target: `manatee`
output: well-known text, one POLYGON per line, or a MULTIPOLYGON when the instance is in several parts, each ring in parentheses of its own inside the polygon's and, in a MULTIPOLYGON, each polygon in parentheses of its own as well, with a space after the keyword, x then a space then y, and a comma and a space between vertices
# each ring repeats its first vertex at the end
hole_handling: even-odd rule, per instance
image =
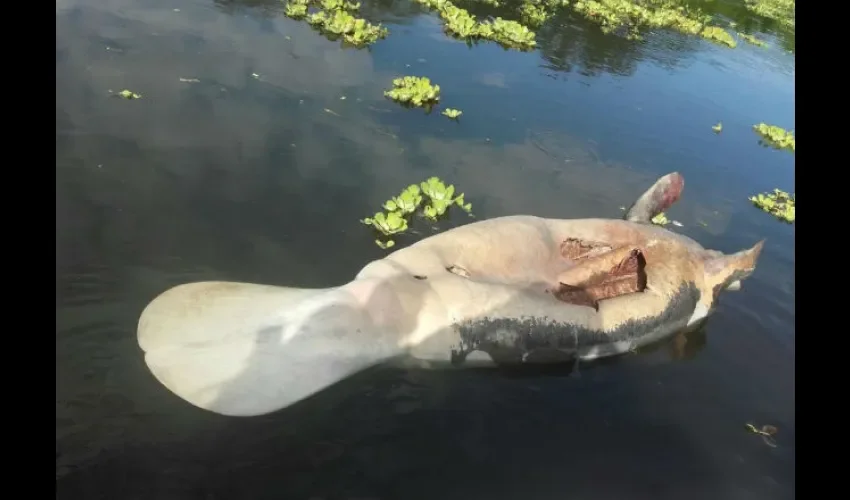
POLYGON ((623 219, 549 219, 526 215, 506 216, 470 223, 424 239, 365 265, 351 281, 338 287, 307 289, 234 282, 196 282, 173 287, 152 300, 140 316, 137 334, 147 367, 158 381, 176 395, 197 407, 228 416, 256 416, 283 409, 367 368, 386 363, 411 360, 428 367, 512 366, 557 363, 614 356, 699 326, 714 310, 721 291, 740 288, 740 282, 753 272, 765 240, 732 254, 706 249, 692 239, 649 223, 652 217, 670 207, 681 195, 685 182, 679 173, 664 175, 631 206, 623 219))

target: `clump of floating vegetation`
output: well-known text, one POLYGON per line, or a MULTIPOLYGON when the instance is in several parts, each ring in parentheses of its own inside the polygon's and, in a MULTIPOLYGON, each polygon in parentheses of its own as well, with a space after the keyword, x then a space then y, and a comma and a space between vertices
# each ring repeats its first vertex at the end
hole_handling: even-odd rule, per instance
POLYGON ((745 0, 746 8, 752 12, 766 18, 771 19, 788 28, 795 28, 795 0, 745 0))
POLYGON ((753 45, 760 47, 765 47, 767 44, 763 41, 755 37, 755 36, 744 33, 738 32, 738 36, 747 42, 753 45))
POLYGON ((664 226, 670 223, 670 221, 663 212, 658 214, 651 219, 651 222, 656 225, 663 226, 664 226))
POLYGON ((450 108, 446 108, 441 114, 451 119, 456 119, 460 117, 463 113, 462 111, 456 109, 450 108))
POLYGON ((288 17, 295 19, 300 19, 305 17, 308 12, 308 8, 309 0, 289 0, 284 8, 284 14, 288 17))
POLYGON ((125 89, 120 91, 113 94, 114 96, 119 97, 130 100, 140 99, 143 96, 130 90, 125 89))
POLYGON ((795 195, 782 191, 778 189, 774 189, 772 193, 762 193, 748 198, 754 205, 762 210, 771 214, 783 221, 790 223, 795 222, 795 195))
POLYGON ((434 221, 445 214, 452 205, 458 206, 467 213, 471 213, 471 204, 464 201, 464 193, 454 197, 455 186, 447 185, 437 177, 432 177, 418 184, 412 184, 406 188, 398 195, 386 201, 383 205, 385 212, 378 212, 374 216, 361 219, 362 223, 371 226, 383 236, 375 240, 378 246, 384 249, 393 247, 396 243, 391 237, 406 231, 409 226, 408 218, 421 208, 421 215, 430 220, 434 221))
POLYGON ((737 43, 733 37, 725 29, 715 26, 706 26, 700 33, 703 37, 711 41, 726 45, 732 48, 736 48, 737 43))
POLYGON ((711 17, 698 9, 689 7, 674 0, 578 0, 573 5, 574 10, 600 25, 604 32, 618 32, 631 39, 641 39, 640 29, 664 28, 671 29, 687 34, 698 35, 711 41, 735 48, 736 43, 733 37, 721 28, 709 25, 711 17))
POLYGON ((496 17, 492 22, 481 25, 492 29, 492 34, 489 38, 506 47, 522 49, 529 49, 536 46, 536 34, 527 27, 515 21, 509 20, 505 20, 500 17, 496 17))
POLYGON ((430 80, 426 77, 405 76, 392 80, 393 88, 384 92, 385 96, 404 105, 416 107, 424 107, 429 110, 435 103, 439 101, 440 93, 440 85, 432 85, 430 80))
POLYGON ((712 130, 716 133, 718 133, 722 132, 722 122, 718 122, 716 125, 712 126, 712 130))
POLYGON ((437 11, 440 17, 444 22, 444 30, 452 36, 470 41, 481 39, 493 41, 507 48, 515 48, 521 50, 530 50, 536 46, 535 33, 516 21, 502 19, 501 17, 481 22, 466 10, 458 7, 448 0, 415 0, 420 4, 437 11))
POLYGON ((777 149, 785 149, 795 153, 795 138, 794 134, 780 127, 763 123, 759 123, 752 128, 761 136, 764 143, 777 149))
POLYGON ((312 26, 320 30, 330 39, 342 38, 345 42, 355 47, 363 47, 372 44, 388 35, 388 30, 379 24, 375 26, 364 19, 355 17, 351 12, 356 12, 360 9, 361 3, 344 0, 288 0, 284 10, 286 16, 296 19, 305 19, 312 26))
POLYGON ((536 28, 543 24, 552 14, 551 12, 546 10, 545 6, 541 3, 531 1, 527 1, 520 5, 520 14, 523 21, 530 27, 536 28))

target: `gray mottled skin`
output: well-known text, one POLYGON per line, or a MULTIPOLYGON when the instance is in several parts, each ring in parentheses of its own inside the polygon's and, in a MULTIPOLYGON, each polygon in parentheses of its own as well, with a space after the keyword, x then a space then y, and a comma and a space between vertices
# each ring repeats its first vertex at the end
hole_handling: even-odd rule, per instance
POLYGON ((648 319, 627 321, 611 331, 601 332, 581 325, 535 317, 513 318, 485 318, 464 322, 453 327, 458 337, 457 347, 451 350, 451 361, 456 364, 463 363, 468 354, 476 350, 485 352, 498 364, 513 364, 544 359, 559 360, 559 356, 542 358, 533 356, 536 351, 547 350, 559 351, 570 358, 596 358, 623 352, 618 346, 634 348, 649 344, 685 327, 700 297, 700 293, 692 283, 685 283, 671 299, 667 308, 657 315, 648 319))

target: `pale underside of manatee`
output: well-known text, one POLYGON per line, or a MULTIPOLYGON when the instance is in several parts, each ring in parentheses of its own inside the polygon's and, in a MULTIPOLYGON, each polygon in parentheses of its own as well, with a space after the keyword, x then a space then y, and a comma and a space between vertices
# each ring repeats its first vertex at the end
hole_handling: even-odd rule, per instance
POLYGON ((720 291, 739 288, 741 280, 752 274, 764 242, 732 255, 705 249, 692 239, 650 224, 650 219, 677 201, 685 184, 681 175, 674 173, 662 177, 631 206, 624 219, 546 219, 530 216, 503 217, 471 223, 427 238, 366 265, 349 284, 325 289, 304 289, 231 282, 190 283, 167 290, 149 304, 139 319, 138 339, 150 371, 166 388, 198 407, 226 415, 257 416, 284 408, 366 368, 393 360, 414 359, 436 366, 509 365, 587 360, 620 354, 699 325, 713 310, 720 291))

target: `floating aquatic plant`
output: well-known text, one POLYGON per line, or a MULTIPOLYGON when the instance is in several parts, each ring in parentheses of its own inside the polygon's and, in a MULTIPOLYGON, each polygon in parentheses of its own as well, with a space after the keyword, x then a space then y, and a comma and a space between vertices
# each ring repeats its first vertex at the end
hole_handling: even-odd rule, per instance
POLYGON ((289 0, 284 10, 286 16, 296 19, 304 19, 312 26, 320 30, 331 39, 339 37, 349 44, 355 47, 363 47, 372 44, 388 35, 388 30, 380 24, 374 25, 363 19, 358 18, 350 13, 360 10, 361 3, 347 0, 289 0), (322 8, 313 12, 309 12, 309 7, 316 5, 322 8))
POLYGON ((766 47, 767 43, 755 37, 755 36, 739 32, 737 33, 740 38, 753 45, 761 47, 766 47))
POLYGON ((441 114, 451 119, 456 119, 461 116, 463 112, 459 110, 451 108, 446 108, 441 114))
POLYGON ((404 76, 405 77, 393 79, 393 88, 384 92, 384 95, 397 102, 417 107, 429 107, 439 101, 440 89, 439 85, 432 85, 428 77, 404 76))
POLYGON ((745 0, 745 5, 748 10, 769 19, 771 19, 786 27, 791 28, 795 28, 795 0, 745 0))
POLYGON ((795 153, 795 138, 794 134, 780 127, 763 123, 759 123, 752 128, 761 136, 764 143, 778 149, 786 149, 795 153))
POLYGON ((795 195, 782 191, 778 189, 774 189, 772 193, 762 193, 748 198, 754 205, 762 210, 771 214, 783 221, 790 223, 795 222, 795 195))
MULTIPOLYGON (((372 227, 385 236, 389 236, 406 231, 408 227, 408 221, 400 211, 392 211, 388 212, 376 212, 373 217, 364 218, 361 222, 372 227)), ((392 238, 387 238, 383 240, 377 238, 375 241, 378 246, 384 249, 392 247, 396 244, 392 238)))
POLYGON ((321 0, 320 4, 323 10, 328 11, 340 10, 353 11, 358 11, 361 6, 360 2, 353 2, 346 0, 321 0))
POLYGON ((463 193, 454 197, 455 189, 453 185, 447 185, 437 177, 432 177, 418 184, 412 184, 406 188, 398 195, 386 201, 382 206, 387 212, 379 212, 360 221, 365 224, 371 226, 384 237, 376 239, 376 244, 384 250, 395 245, 394 240, 390 236, 404 232, 408 229, 408 217, 421 207, 421 214, 429 220, 435 220, 446 213, 450 205, 456 205, 466 212, 471 213, 471 204, 465 203, 463 193))
POLYGON ((639 2, 631 0, 578 0, 572 4, 574 10, 600 26, 604 33, 620 32, 630 39, 641 39, 640 30, 663 28, 675 30, 686 34, 699 35, 713 41, 734 47, 735 41, 725 30, 707 29, 705 28, 717 28, 708 25, 712 18, 699 10, 670 0, 644 0, 639 2))
POLYGON ((112 95, 114 95, 126 99, 130 100, 141 99, 142 95, 126 89, 124 89, 112 95))
POLYGON ((496 17, 492 22, 493 39, 504 46, 522 49, 529 49, 536 46, 535 33, 525 26, 515 21, 509 20, 505 20, 500 17, 496 17))
POLYGON ((658 214, 651 219, 651 222, 656 225, 663 226, 664 226, 670 223, 670 221, 663 212, 658 214))
POLYGON ((714 42, 726 45, 731 48, 736 48, 737 43, 733 37, 724 29, 716 26, 707 26, 699 33, 702 37, 714 42))
POLYGON ((718 122, 716 125, 712 126, 712 130, 716 133, 718 133, 722 132, 722 122, 718 122))
POLYGON ((423 198, 420 189, 418 185, 412 184, 400 193, 400 195, 389 200, 384 203, 384 208, 390 212, 399 212, 403 214, 409 214, 414 212, 419 206, 423 198))
POLYGON ((543 24, 552 14, 546 10, 546 9, 542 4, 529 1, 520 5, 520 14, 522 19, 528 26, 536 28, 543 24))
POLYGON ((444 22, 444 30, 455 37, 468 40, 482 39, 496 42, 507 48, 515 48, 521 50, 530 50, 536 46, 535 34, 526 27, 515 21, 510 21, 499 18, 489 21, 480 22, 466 10, 458 7, 448 0, 415 0, 419 3, 437 11, 444 22))
POLYGON ((454 204, 460 207, 467 212, 471 212, 471 203, 464 204, 464 194, 462 193, 456 197, 453 197, 455 190, 453 185, 446 186, 438 177, 432 177, 419 184, 423 193, 428 196, 429 202, 424 208, 423 212, 426 218, 435 219, 444 214, 449 207, 454 204))
POLYGON ((284 14, 288 17, 295 19, 302 19, 307 15, 308 11, 309 0, 289 0, 284 8, 284 14))
POLYGON ((322 30, 333 35, 342 36, 344 40, 354 46, 359 47, 371 44, 380 39, 385 37, 388 33, 387 29, 379 25, 373 25, 362 19, 356 18, 348 12, 344 10, 335 10, 331 11, 319 11, 318 15, 310 19, 310 23, 315 26, 319 26, 322 30))

